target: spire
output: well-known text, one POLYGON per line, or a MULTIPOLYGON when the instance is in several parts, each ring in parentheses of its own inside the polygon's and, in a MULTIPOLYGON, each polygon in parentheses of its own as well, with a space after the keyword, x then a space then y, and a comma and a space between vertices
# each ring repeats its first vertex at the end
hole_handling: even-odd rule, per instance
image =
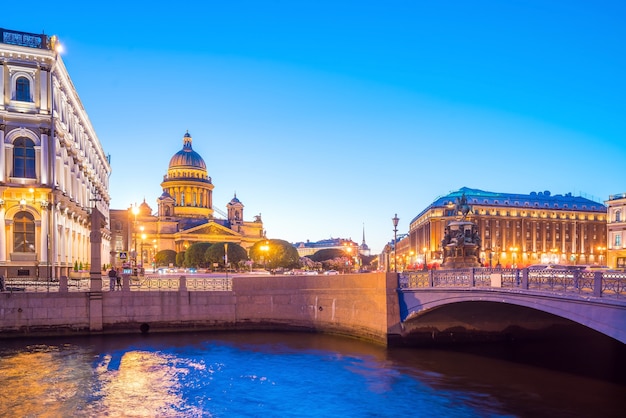
POLYGON ((363 236, 362 245, 364 245, 365 247, 366 243, 365 236, 365 232, 364 223, 363 224, 363 236))

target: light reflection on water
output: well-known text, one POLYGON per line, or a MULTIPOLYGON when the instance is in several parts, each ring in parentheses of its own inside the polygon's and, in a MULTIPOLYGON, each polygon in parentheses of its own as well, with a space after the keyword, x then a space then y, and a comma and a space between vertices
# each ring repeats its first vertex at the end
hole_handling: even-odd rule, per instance
POLYGON ((277 333, 243 333, 231 333, 85 337, 64 339, 50 338, 44 343, 4 341, 0 354, 0 416, 25 417, 107 416, 112 417, 237 417, 242 416, 287 417, 326 416, 375 417, 422 416, 469 417, 505 416, 618 416, 623 409, 626 392, 623 386, 466 354, 431 350, 402 349, 392 350, 355 340, 324 335, 277 333))

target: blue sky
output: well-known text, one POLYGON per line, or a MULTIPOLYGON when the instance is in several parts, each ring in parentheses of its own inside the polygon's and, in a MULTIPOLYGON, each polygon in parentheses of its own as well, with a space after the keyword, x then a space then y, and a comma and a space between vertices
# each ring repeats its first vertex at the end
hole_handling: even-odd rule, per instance
POLYGON ((393 236, 392 216, 399 214, 399 233, 407 233, 410 220, 438 197, 465 186, 496 192, 526 193, 548 190, 555 194, 572 193, 603 202, 612 194, 626 192, 626 119, 624 115, 626 92, 626 3, 621 1, 528 0, 488 1, 290 1, 114 2, 29 2, 29 14, 19 2, 3 3, 0 27, 36 33, 56 34, 64 45, 63 59, 106 153, 111 154, 113 172, 111 178, 112 208, 122 209, 145 200, 154 209, 171 156, 182 148, 182 138, 187 129, 193 137, 193 147, 204 159, 214 185, 213 205, 222 210, 235 193, 245 206, 244 216, 248 220, 261 213, 268 236, 293 242, 341 237, 361 242, 363 230, 373 252, 378 253, 393 236))

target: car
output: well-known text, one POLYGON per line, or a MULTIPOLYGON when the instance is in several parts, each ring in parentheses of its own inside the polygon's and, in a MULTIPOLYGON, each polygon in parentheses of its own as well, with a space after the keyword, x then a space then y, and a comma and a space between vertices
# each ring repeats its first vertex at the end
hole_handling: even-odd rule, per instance
POLYGON ((325 275, 338 275, 339 273, 338 271, 334 270, 329 270, 324 272, 325 275))

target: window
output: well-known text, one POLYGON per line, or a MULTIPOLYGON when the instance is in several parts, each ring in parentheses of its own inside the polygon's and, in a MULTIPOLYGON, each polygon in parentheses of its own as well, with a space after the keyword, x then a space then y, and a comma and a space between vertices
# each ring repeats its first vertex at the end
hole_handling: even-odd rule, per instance
POLYGON ((621 235, 617 234, 616 236, 615 234, 615 242, 614 246, 619 248, 620 246, 621 248, 621 235))
POLYGON ((30 84, 29 80, 25 77, 19 77, 16 81, 16 95, 15 97, 17 101, 31 102, 30 91, 30 84))
POLYGON ((618 209, 615 213, 615 222, 621 222, 621 211, 619 210, 618 209))
POLYGON ((33 141, 28 138, 20 137, 14 143, 13 168, 13 177, 26 178, 35 178, 35 150, 33 141))
POLYGON ((33 216, 30 213, 22 211, 23 212, 18 212, 14 218, 14 252, 31 253, 35 253, 35 224, 33 216))

